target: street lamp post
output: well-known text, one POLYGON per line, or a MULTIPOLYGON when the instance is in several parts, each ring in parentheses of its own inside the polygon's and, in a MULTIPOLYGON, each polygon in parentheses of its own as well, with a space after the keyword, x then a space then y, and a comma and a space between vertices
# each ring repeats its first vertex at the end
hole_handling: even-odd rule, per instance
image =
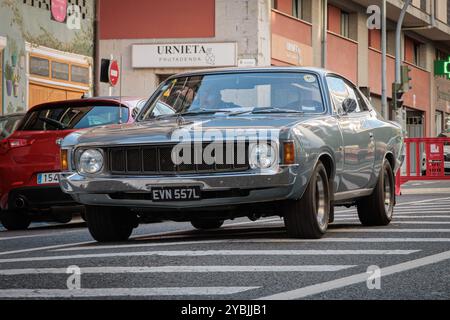
MULTIPOLYGON (((393 90, 396 86, 398 89, 401 85, 401 58, 402 60, 401 51, 401 35, 403 22, 408 8, 411 3, 411 0, 405 0, 404 5, 400 14, 396 30, 396 46, 395 69, 395 85, 393 86, 393 90)), ((403 131, 406 131, 405 124, 403 118, 403 107, 397 109, 397 104, 394 105, 396 112, 396 116, 397 120, 402 126, 403 131)), ((396 95, 396 91, 394 91, 392 96, 396 95)), ((397 100, 393 97, 395 102, 397 100)))

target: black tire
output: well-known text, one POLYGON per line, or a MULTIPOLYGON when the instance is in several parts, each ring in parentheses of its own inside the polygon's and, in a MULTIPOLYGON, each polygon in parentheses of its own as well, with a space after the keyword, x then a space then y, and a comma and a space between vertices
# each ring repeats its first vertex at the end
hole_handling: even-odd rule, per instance
POLYGON ((85 214, 89 231, 94 239, 99 242, 127 241, 133 230, 138 224, 137 215, 125 208, 115 207, 108 207, 86 206, 86 210, 85 214))
POLYGON ((200 230, 206 230, 217 229, 219 228, 223 225, 224 221, 222 220, 206 219, 202 219, 200 220, 195 220, 191 221, 192 226, 197 229, 200 230))
POLYGON ((314 169, 311 179, 302 198, 298 200, 286 202, 284 220, 287 231, 290 237, 306 239, 319 239, 325 234, 328 227, 330 212, 330 191, 329 182, 326 170, 320 161, 314 169))
POLYGON ((31 222, 31 220, 27 214, 21 211, 2 211, 1 214, 1 221, 3 225, 7 230, 11 231, 26 230, 30 226, 31 222))
POLYGON ((395 179, 392 168, 388 160, 384 160, 382 169, 380 173, 376 187, 371 195, 358 201, 357 205, 357 209, 360 222, 365 226, 386 226, 391 222, 395 203, 395 179), (386 199, 387 196, 390 199, 386 199))

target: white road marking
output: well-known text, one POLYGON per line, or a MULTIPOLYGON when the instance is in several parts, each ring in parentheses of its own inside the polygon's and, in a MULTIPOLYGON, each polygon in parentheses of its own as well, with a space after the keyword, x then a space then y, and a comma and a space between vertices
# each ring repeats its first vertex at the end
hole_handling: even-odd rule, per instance
POLYGON ((69 290, 65 289, 10 289, 0 290, 0 298, 83 298, 106 297, 137 297, 160 296, 205 296, 226 295, 230 295, 261 288, 259 287, 168 287, 166 288, 112 288, 90 289, 69 290))
POLYGON ((335 233, 448 233, 450 232, 450 228, 442 229, 410 229, 402 228, 404 229, 384 228, 375 229, 361 228, 345 228, 340 229, 329 229, 328 232, 335 233))
POLYGON ((172 250, 168 251, 156 251, 134 252, 121 252, 90 254, 84 254, 61 256, 32 257, 20 258, 0 259, 0 263, 34 262, 39 261, 71 260, 80 259, 131 257, 136 256, 140 257, 149 256, 183 257, 217 256, 281 256, 316 255, 386 255, 405 254, 405 255, 417 252, 416 250, 207 250, 189 251, 185 250, 181 251, 172 250))
POLYGON ((58 245, 47 246, 39 247, 24 249, 8 251, 0 252, 0 255, 7 255, 21 253, 31 252, 44 250, 48 250, 60 248, 69 247, 79 245, 92 244, 97 242, 88 241, 90 242, 81 242, 73 243, 58 245))
MULTIPOLYGON (((257 299, 260 300, 287 300, 298 299, 341 288, 360 283, 365 283, 368 279, 368 273, 361 273, 350 276, 301 288, 264 297, 257 299)), ((450 259, 450 251, 445 252, 413 260, 387 267, 381 269, 381 275, 383 277, 397 273, 402 272, 437 263, 450 259)))
POLYGON ((70 231, 66 230, 61 232, 48 233, 38 234, 26 235, 18 236, 4 237, 0 237, 0 241, 11 240, 21 239, 37 237, 44 237, 59 236, 66 235, 69 233, 73 233, 82 231, 80 230, 74 230, 70 231))
MULTIPOLYGON (((140 273, 210 273, 255 272, 330 272, 339 271, 355 267, 357 265, 303 265, 281 266, 268 265, 266 266, 225 266, 227 265, 215 266, 210 265, 204 266, 201 265, 197 266, 170 266, 148 267, 81 267, 81 274, 117 274, 140 273)), ((28 269, 18 269, 0 270, 0 276, 34 275, 41 274, 66 274, 67 268, 32 268, 28 269)))
POLYGON ((425 224, 436 225, 443 225, 450 224, 450 221, 393 221, 392 224, 417 224, 421 225, 425 224))
MULTIPOLYGON (((408 215, 395 215, 395 213, 392 222, 393 223, 398 219, 402 220, 405 219, 450 219, 450 215, 427 215, 423 216, 423 215, 418 216, 408 215)), ((347 221, 351 221, 358 220, 358 217, 353 217, 355 218, 349 217, 342 217, 344 218, 337 217, 334 222, 347 221)))
POLYGON ((279 218, 273 218, 269 219, 266 219, 254 221, 249 221, 234 223, 230 223, 224 224, 224 227, 235 226, 245 225, 259 223, 265 223, 269 222, 278 221, 282 222, 284 221, 279 218))

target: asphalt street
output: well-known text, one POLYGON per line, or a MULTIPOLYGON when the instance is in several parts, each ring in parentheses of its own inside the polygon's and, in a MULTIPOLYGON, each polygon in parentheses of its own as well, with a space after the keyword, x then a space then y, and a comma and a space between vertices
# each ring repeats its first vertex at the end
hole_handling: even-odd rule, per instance
POLYGON ((370 228, 360 225, 354 208, 338 208, 335 222, 330 227, 328 234, 322 240, 300 240, 287 238, 281 218, 267 218, 254 222, 244 219, 230 221, 221 229, 208 232, 195 231, 189 224, 168 222, 142 225, 135 230, 131 240, 125 243, 101 244, 93 242, 84 224, 80 222, 63 225, 34 224, 31 230, 21 232, 0 232, 0 299, 35 298, 130 299, 218 299, 223 300, 264 299, 450 299, 450 184, 419 182, 405 186, 396 206, 394 220, 390 226, 370 228))

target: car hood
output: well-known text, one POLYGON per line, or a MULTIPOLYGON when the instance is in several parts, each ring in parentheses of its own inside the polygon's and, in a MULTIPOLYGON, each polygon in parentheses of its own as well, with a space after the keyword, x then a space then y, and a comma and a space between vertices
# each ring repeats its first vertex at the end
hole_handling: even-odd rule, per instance
POLYGON ((198 133, 203 130, 203 132, 227 134, 227 138, 243 135, 247 137, 255 135, 255 132, 272 132, 271 134, 281 134, 284 132, 288 132, 291 127, 312 117, 311 115, 294 116, 290 115, 277 115, 272 114, 268 115, 236 116, 222 116, 209 117, 195 116, 153 120, 121 125, 115 125, 103 127, 97 127, 83 132, 79 132, 76 136, 76 140, 71 143, 81 145, 118 145, 137 144, 154 143, 174 141, 180 141, 180 137, 185 138, 187 134, 191 137, 199 137, 198 133))

